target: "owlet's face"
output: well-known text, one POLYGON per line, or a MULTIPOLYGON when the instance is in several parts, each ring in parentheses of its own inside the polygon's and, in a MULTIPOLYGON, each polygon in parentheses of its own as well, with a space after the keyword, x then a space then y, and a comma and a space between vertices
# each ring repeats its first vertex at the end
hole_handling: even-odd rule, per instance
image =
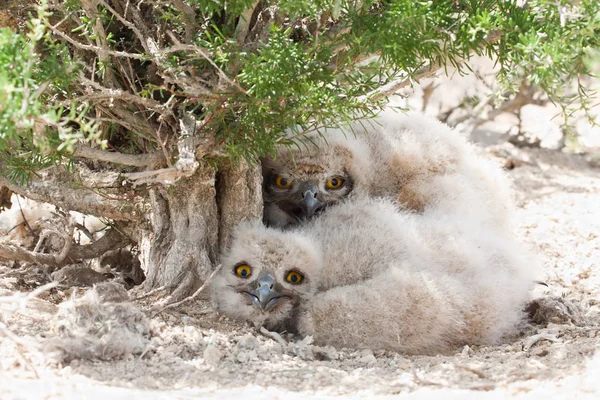
POLYGON ((337 146, 325 146, 305 152, 296 152, 292 154, 281 151, 276 160, 268 159, 263 160, 263 177, 264 223, 268 226, 282 228, 293 226, 311 218, 321 212, 328 206, 341 202, 351 193, 354 187, 354 180, 350 175, 348 165, 351 157, 348 150, 337 146))
POLYGON ((269 329, 292 330, 294 317, 299 305, 309 300, 315 292, 317 277, 320 267, 320 262, 312 243, 298 235, 255 225, 251 227, 240 227, 235 231, 230 251, 222 258, 222 267, 211 283, 213 298, 217 304, 219 311, 234 318, 249 321, 258 326, 264 325, 269 329))

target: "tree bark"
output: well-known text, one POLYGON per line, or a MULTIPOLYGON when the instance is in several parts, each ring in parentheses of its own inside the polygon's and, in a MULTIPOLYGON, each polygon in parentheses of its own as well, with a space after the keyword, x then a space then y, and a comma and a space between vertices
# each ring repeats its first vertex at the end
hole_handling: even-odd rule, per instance
MULTIPOLYGON (((171 185, 155 184, 153 189, 134 191, 128 186, 123 185, 124 177, 115 172, 104 171, 99 174, 89 170, 83 165, 78 166, 78 183, 73 184, 73 174, 60 168, 53 168, 43 172, 27 186, 20 186, 0 177, 0 183, 19 194, 38 201, 48 202, 62 208, 124 222, 119 224, 130 238, 123 237, 119 242, 110 242, 109 250, 137 242, 140 250, 140 262, 146 276, 143 292, 165 286, 171 294, 170 301, 176 301, 189 295, 202 285, 218 264, 220 252, 229 245, 232 231, 239 221, 262 218, 262 177, 259 169, 242 161, 238 164, 220 162, 218 173, 207 161, 199 160, 200 165, 191 177, 183 178, 171 185)), ((78 255, 78 245, 69 255, 68 260, 101 256, 97 250, 104 248, 97 242, 94 253, 78 255)), ((35 254, 36 258, 30 262, 39 262, 57 265, 62 263, 55 260, 56 255, 46 254, 35 254)))
POLYGON ((171 186, 153 190, 150 194, 152 209, 151 223, 152 227, 142 232, 139 242, 142 268, 147 275, 143 290, 147 291, 166 286, 171 294, 170 301, 177 301, 193 293, 209 276, 219 262, 220 251, 229 244, 231 232, 240 221, 250 219, 260 219, 262 215, 261 171, 244 163, 237 165, 222 163, 218 172, 207 163, 203 162, 192 177, 183 179, 171 186))
POLYGON ((37 176, 32 178, 28 185, 21 186, 0 175, 0 186, 4 185, 13 192, 36 201, 45 202, 55 205, 69 211, 74 211, 120 221, 138 221, 143 219, 146 206, 142 196, 131 190, 123 187, 119 173, 106 171, 99 173, 91 171, 82 165, 78 165, 75 175, 61 167, 55 167, 39 172, 37 176))
POLYGON ((149 290, 164 286, 170 288, 173 300, 178 300, 192 293, 213 269, 218 257, 218 211, 216 201, 215 180, 216 170, 204 162, 192 177, 182 179, 172 186, 162 186, 150 192, 152 210, 151 221, 151 229, 142 231, 140 239, 140 259, 142 268, 146 275, 144 290, 149 290))
POLYGON ((217 176, 217 198, 220 218, 219 227, 219 248, 222 253, 230 244, 231 236, 232 232, 236 225, 245 220, 255 219, 260 220, 263 212, 262 189, 262 176, 260 168, 249 166, 243 160, 238 164, 223 163, 220 167, 217 176))

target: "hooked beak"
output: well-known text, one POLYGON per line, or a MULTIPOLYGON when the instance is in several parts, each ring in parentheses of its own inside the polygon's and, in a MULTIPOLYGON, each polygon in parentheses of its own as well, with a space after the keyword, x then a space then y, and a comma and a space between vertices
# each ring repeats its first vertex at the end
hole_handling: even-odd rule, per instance
POLYGON ((312 185, 302 192, 302 200, 300 205, 307 219, 311 218, 315 214, 324 207, 324 203, 317 199, 318 187, 312 185))
POLYGON ((287 200, 282 201, 277 204, 280 209, 296 220, 295 222, 299 223, 303 220, 308 220, 328 205, 317 198, 319 191, 317 186, 311 183, 307 183, 298 189, 301 196, 300 200, 297 197, 295 201, 287 200))
POLYGON ((254 291, 245 292, 251 296, 253 305, 262 311, 270 311, 278 304, 283 297, 280 293, 273 289, 275 281, 272 275, 268 273, 258 278, 257 283, 257 287, 254 291))

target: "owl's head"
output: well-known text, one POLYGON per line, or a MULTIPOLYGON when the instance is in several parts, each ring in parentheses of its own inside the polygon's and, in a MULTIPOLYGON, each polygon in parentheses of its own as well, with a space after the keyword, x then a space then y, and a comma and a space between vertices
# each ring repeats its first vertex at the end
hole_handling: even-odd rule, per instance
POLYGON ((263 172, 263 197, 265 206, 264 221, 268 226, 282 227, 293 226, 304 220, 308 220, 329 206, 341 202, 356 190, 361 190, 368 181, 367 175, 371 170, 368 149, 349 132, 346 136, 339 130, 327 130, 323 135, 311 135, 304 139, 304 145, 291 148, 281 147, 274 159, 266 158, 262 160, 263 172))
POLYGON ((293 328, 289 324, 301 303, 308 301, 315 292, 321 265, 318 249, 313 242, 294 232, 283 232, 269 228, 257 223, 239 225, 235 230, 229 251, 221 259, 222 268, 211 283, 213 299, 216 303, 220 312, 237 319, 250 321, 257 326, 265 325, 268 329, 289 330, 293 328))

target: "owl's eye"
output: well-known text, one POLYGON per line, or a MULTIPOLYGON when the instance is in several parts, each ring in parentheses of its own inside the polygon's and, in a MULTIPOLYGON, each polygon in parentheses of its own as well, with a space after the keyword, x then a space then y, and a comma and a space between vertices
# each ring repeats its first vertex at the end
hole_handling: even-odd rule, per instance
POLYGON ((292 185, 292 181, 282 176, 277 176, 275 180, 275 182, 276 186, 283 189, 287 189, 291 187, 292 185))
POLYGON ((247 264, 243 263, 239 264, 234 267, 234 273, 238 276, 242 278, 247 278, 251 275, 252 271, 251 267, 247 264))
POLYGON ((285 279, 286 279, 286 281, 292 284, 299 284, 303 281, 304 277, 303 275, 298 272, 294 271, 290 271, 287 275, 285 279))
POLYGON ((329 189, 333 189, 333 190, 341 188, 345 182, 344 178, 338 177, 335 177, 327 179, 326 184, 326 188, 329 189))

